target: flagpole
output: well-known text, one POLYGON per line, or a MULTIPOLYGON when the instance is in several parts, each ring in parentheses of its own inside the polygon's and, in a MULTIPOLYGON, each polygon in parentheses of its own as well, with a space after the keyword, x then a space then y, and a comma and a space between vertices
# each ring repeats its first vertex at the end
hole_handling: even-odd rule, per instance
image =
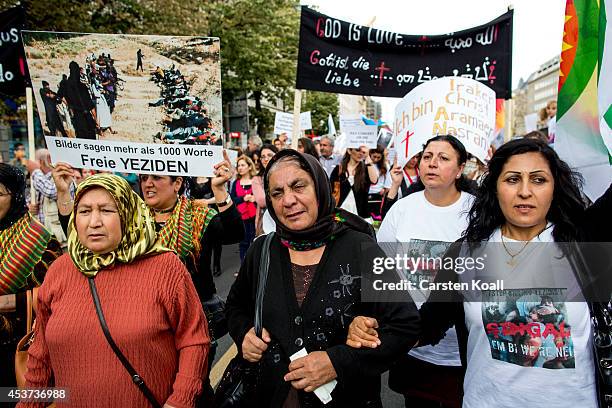
POLYGON ((302 90, 298 89, 295 89, 294 98, 293 124, 291 147, 292 149, 297 150, 298 144, 298 140, 300 136, 301 132, 300 119, 301 108, 302 94, 302 90))
POLYGON ((513 133, 512 135, 513 129, 513 110, 514 104, 512 99, 504 100, 506 119, 504 135, 504 143, 512 139, 513 133))

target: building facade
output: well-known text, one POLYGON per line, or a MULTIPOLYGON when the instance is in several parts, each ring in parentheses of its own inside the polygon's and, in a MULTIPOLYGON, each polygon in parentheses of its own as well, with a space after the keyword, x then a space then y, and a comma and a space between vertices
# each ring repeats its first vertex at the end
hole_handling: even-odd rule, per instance
POLYGON ((367 109, 367 97, 364 96, 354 95, 339 94, 339 114, 342 115, 361 114, 366 115, 367 109))
POLYGON ((556 101, 558 92, 558 84, 560 61, 558 56, 541 65, 538 70, 534 72, 525 80, 521 79, 517 88, 513 90, 512 105, 512 122, 513 136, 519 136, 525 134, 527 130, 525 122, 525 117, 535 114, 539 117, 540 112, 547 104, 550 100, 556 101))
POLYGON ((366 97, 366 117, 371 118, 369 119, 377 120, 381 119, 382 115, 382 105, 381 103, 374 100, 370 97, 366 97))

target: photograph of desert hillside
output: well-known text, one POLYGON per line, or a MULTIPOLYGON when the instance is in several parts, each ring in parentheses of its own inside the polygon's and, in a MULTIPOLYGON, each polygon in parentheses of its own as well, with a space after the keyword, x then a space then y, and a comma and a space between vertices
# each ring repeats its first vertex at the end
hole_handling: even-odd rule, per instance
POLYGON ((189 143, 206 144, 209 139, 222 134, 221 87, 219 56, 219 39, 206 37, 181 37, 33 32, 24 32, 23 36, 27 62, 31 77, 38 111, 45 135, 82 138, 82 139, 130 141, 142 143, 189 143))

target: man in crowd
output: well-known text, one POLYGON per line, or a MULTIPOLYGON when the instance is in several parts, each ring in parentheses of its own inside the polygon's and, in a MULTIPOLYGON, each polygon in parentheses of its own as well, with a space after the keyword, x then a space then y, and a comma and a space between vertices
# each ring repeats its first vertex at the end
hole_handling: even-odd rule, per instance
POLYGON ((326 135, 321 137, 320 142, 320 162, 328 176, 330 176, 333 169, 341 162, 341 157, 333 154, 334 141, 331 137, 326 135))
MULTIPOLYGON (((61 227, 58 214, 57 190, 52 175, 52 170, 50 154, 47 149, 37 149, 35 158, 40 167, 32 172, 32 188, 36 195, 36 202, 38 210, 37 216, 40 222, 50 231, 51 231, 63 246, 66 242, 66 237, 61 227)), ((72 194, 75 185, 71 185, 71 192, 72 194)), ((66 203, 58 203, 62 206, 66 203)))
POLYGON ((261 148, 263 144, 262 140, 259 136, 255 135, 256 136, 252 136, 248 139, 247 146, 247 155, 250 157, 255 152, 259 151, 261 148))
POLYGON ((288 133, 281 133, 278 137, 280 144, 279 150, 285 149, 290 147, 289 144, 289 138, 287 134, 288 133))

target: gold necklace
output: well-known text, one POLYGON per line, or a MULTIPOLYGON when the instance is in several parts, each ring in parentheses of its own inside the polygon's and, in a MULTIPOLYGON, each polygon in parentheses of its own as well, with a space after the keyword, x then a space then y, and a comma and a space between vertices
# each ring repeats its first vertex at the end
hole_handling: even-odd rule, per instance
POLYGON ((531 240, 527 241, 523 246, 517 253, 513 254, 512 254, 506 246, 503 236, 503 230, 500 230, 501 235, 501 239, 503 247, 506 253, 510 256, 510 260, 506 261, 506 263, 510 266, 514 267, 518 263, 516 263, 514 258, 521 254, 523 251, 531 241, 531 240))

